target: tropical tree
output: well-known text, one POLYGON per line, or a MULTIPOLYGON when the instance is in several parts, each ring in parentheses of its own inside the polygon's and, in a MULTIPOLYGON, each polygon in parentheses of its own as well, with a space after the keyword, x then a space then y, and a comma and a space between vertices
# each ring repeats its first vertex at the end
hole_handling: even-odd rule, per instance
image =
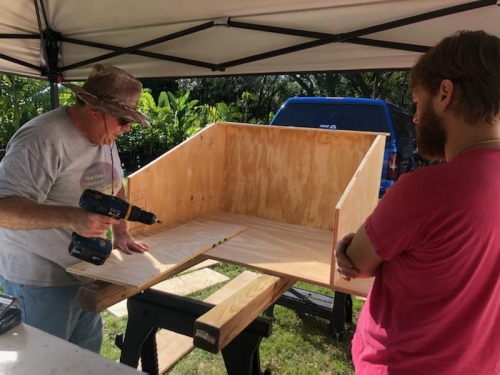
POLYGON ((131 130, 120 137, 117 141, 120 157, 125 168, 132 171, 150 162, 160 155, 172 148, 172 144, 170 140, 168 123, 172 122, 173 113, 169 108, 158 106, 155 101, 149 89, 144 89, 140 96, 138 104, 138 110, 146 116, 150 122, 151 126, 146 128, 138 124, 131 124, 131 130))
POLYGON ((381 98, 398 105, 411 111, 411 94, 408 89, 408 71, 387 71, 380 72, 333 73, 335 72, 301 74, 230 77, 183 79, 179 80, 179 89, 184 90, 191 90, 191 96, 198 99, 202 105, 214 106, 218 103, 223 102, 230 106, 235 108, 235 112, 243 113, 240 121, 252 123, 268 123, 275 113, 288 98, 296 96, 327 96, 381 98))
POLYGON ((266 76, 223 77, 209 78, 185 79, 179 80, 179 88, 182 90, 189 90, 192 97, 198 99, 201 105, 215 106, 219 103, 224 102, 230 107, 235 115, 238 111, 242 114, 237 121, 252 123, 269 123, 270 113, 276 111, 287 97, 294 96, 298 88, 298 85, 290 86, 290 80, 285 76, 266 75, 266 76))
POLYGON ((225 122, 242 122, 242 114, 238 110, 237 106, 233 105, 229 105, 223 102, 220 102, 213 106, 206 104, 199 107, 200 125, 203 126, 220 121, 225 122))
POLYGON ((17 130, 21 126, 32 118, 50 109, 50 97, 49 84, 45 81, 16 76, 14 75, 0 74, 0 148, 4 148, 6 144, 17 130))
POLYGON ((138 105, 138 110, 145 114, 152 125, 145 128, 137 124, 132 124, 131 130, 119 138, 117 142, 119 147, 120 156, 125 168, 132 171, 148 163, 169 150, 179 144, 205 126, 203 114, 198 105, 198 100, 190 100, 190 91, 174 93, 168 92, 161 92, 156 103, 149 89, 145 89, 141 94, 138 105))
POLYGON ((170 140, 173 145, 177 145, 201 129, 202 126, 200 122, 197 105, 199 101, 197 100, 190 100, 190 92, 188 89, 185 93, 178 92, 176 97, 170 92, 162 92, 159 97, 158 102, 158 106, 161 108, 166 108, 173 113, 172 121, 169 125, 170 129, 170 140))

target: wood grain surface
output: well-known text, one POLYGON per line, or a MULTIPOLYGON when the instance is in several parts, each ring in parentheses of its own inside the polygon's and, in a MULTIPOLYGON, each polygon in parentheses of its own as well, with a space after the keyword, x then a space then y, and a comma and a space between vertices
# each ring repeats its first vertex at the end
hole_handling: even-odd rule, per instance
POLYGON ((68 272, 111 283, 139 289, 145 289, 179 272, 184 270, 183 265, 207 250, 211 249, 246 230, 243 226, 215 221, 203 218, 199 218, 169 229, 152 232, 139 239, 149 245, 149 253, 134 253, 129 255, 117 250, 113 250, 110 256, 103 265, 97 266, 87 262, 81 262, 66 269, 68 272))
POLYGON ((195 346, 199 347, 214 353, 218 353, 240 333, 269 306, 294 284, 295 280, 291 278, 286 278, 262 274, 253 281, 200 317, 195 321, 193 342, 195 346))
MULTIPOLYGON (((169 231, 171 225, 223 212, 219 218, 227 225, 237 225, 247 221, 253 225, 252 230, 210 251, 206 254, 213 258, 281 276, 291 276, 303 281, 362 296, 367 293, 371 280, 354 281, 347 284, 336 276, 332 250, 337 237, 349 231, 356 231, 375 206, 380 185, 380 173, 386 133, 378 133, 329 130, 228 123, 216 123, 209 126, 128 178, 128 198, 131 203, 155 213, 164 223, 156 227, 131 222, 131 230, 133 235, 169 231), (246 219, 236 219, 238 214, 246 219)), ((164 261, 171 273, 163 274, 163 266, 148 258, 145 269, 143 264, 122 270, 119 266, 89 277, 129 286, 150 286, 186 268, 186 262, 198 263, 188 251, 187 261, 180 258, 164 261)), ((107 306, 140 291, 138 287, 114 291, 115 287, 101 284, 87 290, 90 310, 107 306)), ((88 271, 74 267, 69 271, 86 275, 88 271)))
POLYGON ((282 223, 250 216, 221 212, 216 214, 206 215, 208 219, 245 226, 249 229, 235 237, 231 240, 205 253, 210 258, 251 268, 275 275, 286 277, 292 277, 304 282, 327 287, 340 291, 361 296, 366 296, 374 279, 358 279, 347 282, 338 277, 332 285, 330 277, 332 269, 332 232, 293 224, 282 223))
MULTIPOLYGON (((227 276, 208 268, 204 268, 195 271, 177 276, 161 282, 151 287, 152 289, 181 296, 185 296, 229 280, 227 276)), ((127 301, 124 300, 109 307, 107 310, 117 317, 121 317, 127 315, 127 301)))

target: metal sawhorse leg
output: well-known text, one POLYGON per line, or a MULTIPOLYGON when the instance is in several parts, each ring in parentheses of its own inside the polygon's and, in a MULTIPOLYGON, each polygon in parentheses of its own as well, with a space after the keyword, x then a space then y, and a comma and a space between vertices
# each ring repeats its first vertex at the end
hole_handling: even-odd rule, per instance
POLYGON ((272 305, 266 311, 266 315, 273 316, 273 311, 276 304, 293 309, 295 311, 315 315, 329 320, 329 329, 331 334, 336 338, 340 338, 344 330, 344 323, 352 323, 352 298, 350 294, 335 291, 334 297, 324 295, 293 287, 286 292, 272 305))
MULTIPOLYGON (((159 372, 157 359, 156 342, 155 336, 158 328, 162 328, 192 337, 196 319, 211 309, 213 305, 192 299, 152 290, 147 290, 128 299, 128 321, 124 339, 117 338, 117 344, 122 351, 120 362, 136 368, 140 357, 143 371, 155 375, 159 372)), ((272 321, 267 318, 257 318, 227 345, 221 352, 229 375, 235 374, 262 375, 270 371, 261 369, 259 349, 260 343, 263 337, 270 337, 272 329, 272 321)))

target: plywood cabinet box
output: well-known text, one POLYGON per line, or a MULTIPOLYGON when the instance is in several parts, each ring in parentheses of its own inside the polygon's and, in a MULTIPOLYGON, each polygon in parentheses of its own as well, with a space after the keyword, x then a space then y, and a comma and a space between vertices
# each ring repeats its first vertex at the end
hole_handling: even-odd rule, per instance
MULTIPOLYGON (((153 212, 162 219, 164 228, 204 216, 219 221, 247 226, 248 230, 206 253, 209 257, 278 275, 292 276, 298 280, 358 295, 366 295, 371 283, 371 279, 346 282, 335 272, 335 260, 332 256, 333 245, 344 233, 357 230, 377 204, 386 134, 375 133, 280 127, 231 123, 216 123, 208 126, 192 137, 128 177, 128 199, 133 204, 153 212)), ((132 235, 144 234, 152 230, 158 233, 158 227, 134 223, 129 223, 132 235)))

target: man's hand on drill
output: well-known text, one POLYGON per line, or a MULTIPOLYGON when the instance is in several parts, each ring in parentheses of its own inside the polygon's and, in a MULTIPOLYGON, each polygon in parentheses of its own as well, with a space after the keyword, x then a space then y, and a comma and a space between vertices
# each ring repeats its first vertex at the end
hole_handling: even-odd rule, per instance
POLYGON ((73 228, 75 232, 84 237, 91 238, 102 237, 105 232, 110 229, 111 225, 118 225, 120 222, 120 220, 112 217, 91 212, 84 209, 78 208, 75 215, 73 217, 74 220, 72 228, 73 228))

